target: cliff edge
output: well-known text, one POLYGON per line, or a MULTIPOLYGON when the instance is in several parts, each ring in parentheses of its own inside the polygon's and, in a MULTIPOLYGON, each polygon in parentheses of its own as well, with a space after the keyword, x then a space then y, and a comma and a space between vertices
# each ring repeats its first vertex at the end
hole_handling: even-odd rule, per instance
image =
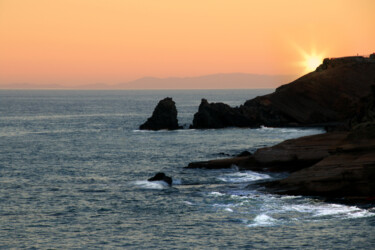
POLYGON ((247 101, 239 107, 234 108, 230 107, 221 108, 218 104, 210 104, 212 112, 207 112, 207 109, 201 109, 195 114, 192 128, 214 128, 228 126, 253 127, 262 125, 275 127, 286 126, 303 126, 337 124, 342 123, 356 114, 360 100, 371 93, 371 85, 375 84, 375 59, 362 57, 343 57, 345 58, 325 59, 321 65, 315 71, 305 75, 298 79, 288 84, 278 87, 274 93, 258 97, 247 101), (241 121, 239 125, 235 122, 227 123, 227 117, 232 117, 236 113, 237 121, 241 121), (215 120, 211 119, 215 116, 215 120))

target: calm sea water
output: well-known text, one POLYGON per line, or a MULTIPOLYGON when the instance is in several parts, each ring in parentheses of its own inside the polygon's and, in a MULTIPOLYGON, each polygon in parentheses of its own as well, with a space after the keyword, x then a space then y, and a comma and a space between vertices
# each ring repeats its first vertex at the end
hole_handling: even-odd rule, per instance
POLYGON ((375 210, 323 202, 309 197, 272 195, 245 187, 249 184, 263 179, 279 178, 283 174, 257 173, 251 171, 183 169, 189 162, 223 157, 223 153, 231 155, 247 150, 254 152, 257 148, 275 144, 286 139, 324 132, 319 129, 286 129, 266 128, 254 129, 186 130, 150 132, 138 130, 138 126, 147 119, 160 99, 169 96, 176 100, 180 124, 190 124, 202 98, 206 98, 210 101, 222 101, 233 106, 240 105, 247 99, 270 92, 270 90, 244 90, 200 91, 0 91, 0 248, 124 248, 135 249, 154 248, 158 249, 175 248, 295 248, 318 249, 369 249, 375 247, 375 210), (174 178, 174 185, 170 188, 160 183, 150 183, 145 180, 161 170, 174 178))

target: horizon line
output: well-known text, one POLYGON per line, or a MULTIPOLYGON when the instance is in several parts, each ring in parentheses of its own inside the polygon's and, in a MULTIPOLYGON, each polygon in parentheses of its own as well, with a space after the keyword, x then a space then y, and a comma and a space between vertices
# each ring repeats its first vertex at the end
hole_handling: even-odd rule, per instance
MULTIPOLYGON (((56 84, 50 83, 42 84, 38 83, 26 82, 0 83, 0 89, 5 90, 15 90, 22 89, 27 90, 31 89, 42 90, 90 90, 88 89, 97 90, 159 90, 157 89, 166 90, 170 89, 181 90, 204 89, 268 89, 277 88, 268 86, 263 88, 261 87, 246 87, 242 86, 238 87, 227 86, 221 87, 199 87, 195 86, 191 88, 187 86, 183 87, 136 87, 130 85, 143 80, 145 81, 150 80, 168 81, 173 80, 199 80, 199 78, 212 77, 218 77, 222 76, 227 77, 245 76, 252 77, 285 77, 289 78, 287 82, 297 79, 300 75, 290 74, 265 74, 247 73, 236 72, 232 73, 219 73, 194 76, 185 76, 181 77, 177 76, 162 77, 146 76, 127 81, 120 82, 112 84, 111 83, 101 82, 80 84, 76 86, 68 86, 71 84, 57 83, 56 84), (126 87, 127 84, 131 86, 126 87)), ((278 84, 282 85, 288 82, 278 83, 274 83, 270 82, 266 85, 273 84, 278 84)), ((256 82, 248 82, 250 83, 257 84, 256 82)), ((243 82, 238 82, 238 84, 243 84, 243 82)), ((227 78, 223 80, 230 80, 230 79, 227 78)), ((203 81, 202 85, 204 85, 203 81)))

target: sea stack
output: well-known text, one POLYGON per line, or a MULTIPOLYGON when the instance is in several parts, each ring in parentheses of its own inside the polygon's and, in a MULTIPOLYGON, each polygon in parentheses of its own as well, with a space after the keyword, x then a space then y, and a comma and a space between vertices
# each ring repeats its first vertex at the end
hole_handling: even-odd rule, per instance
POLYGON ((224 103, 208 103, 207 99, 202 99, 199 108, 198 112, 194 116, 193 123, 190 128, 204 129, 211 128, 216 128, 214 129, 229 127, 256 127, 260 125, 251 122, 248 118, 244 116, 238 108, 233 108, 228 105, 224 103))
POLYGON ((182 127, 178 125, 177 112, 176 105, 175 107, 175 102, 169 97, 168 97, 160 101, 159 102, 155 108, 151 117, 143 124, 139 127, 142 130, 160 130, 164 129, 169 130, 174 130, 182 128, 182 127))

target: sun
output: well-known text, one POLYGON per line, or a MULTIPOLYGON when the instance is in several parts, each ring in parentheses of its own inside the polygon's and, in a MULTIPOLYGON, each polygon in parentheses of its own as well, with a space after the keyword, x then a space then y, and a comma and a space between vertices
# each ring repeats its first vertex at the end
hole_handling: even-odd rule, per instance
POLYGON ((301 57, 301 60, 294 63, 293 64, 301 69, 301 73, 306 74, 315 71, 318 66, 323 63, 324 57, 325 59, 326 51, 324 50, 320 50, 319 53, 316 46, 313 42, 312 44, 311 42, 310 49, 305 49, 300 46, 296 43, 292 41, 291 44, 299 53, 301 57))
POLYGON ((313 71, 322 63, 323 59, 322 57, 315 55, 311 55, 306 58, 304 64, 306 71, 310 72, 313 71))
POLYGON ((316 70, 317 67, 322 63, 324 58, 324 54, 322 53, 318 53, 314 50, 310 51, 312 52, 307 52, 303 50, 300 50, 301 55, 303 56, 303 60, 299 63, 300 66, 304 68, 304 73, 308 73, 316 70))

